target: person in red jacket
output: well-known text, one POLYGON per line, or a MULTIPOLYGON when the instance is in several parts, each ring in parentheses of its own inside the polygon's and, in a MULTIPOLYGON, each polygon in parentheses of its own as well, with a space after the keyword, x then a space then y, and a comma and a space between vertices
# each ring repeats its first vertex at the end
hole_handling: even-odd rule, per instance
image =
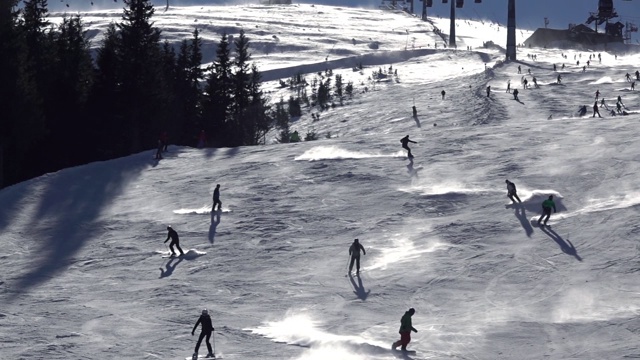
POLYGON ((400 345, 402 351, 406 351, 407 346, 411 340, 411 331, 418 332, 412 325, 412 321, 411 317, 414 315, 415 311, 412 307, 409 310, 405 312, 401 319, 401 325, 399 330, 400 336, 401 334, 401 339, 393 343, 392 348, 394 351, 400 345))
POLYGON ((195 351, 193 355, 193 359, 197 359, 198 355, 199 348, 203 339, 206 338, 206 344, 208 351, 207 358, 215 358, 210 341, 211 334, 215 330, 212 325, 212 321, 208 313, 208 309, 203 309, 201 315, 194 326, 192 332, 192 336, 194 335, 195 331, 200 324, 202 325, 201 332, 198 340, 196 344, 195 351))

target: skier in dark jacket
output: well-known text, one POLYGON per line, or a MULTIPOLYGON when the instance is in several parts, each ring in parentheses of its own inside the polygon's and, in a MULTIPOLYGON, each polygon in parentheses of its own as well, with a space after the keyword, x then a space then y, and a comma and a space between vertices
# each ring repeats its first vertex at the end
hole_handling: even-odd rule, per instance
POLYGON ((519 93, 518 89, 515 89, 513 90, 514 100, 519 101, 518 94, 519 93))
POLYGON ((515 184, 507 179, 505 181, 507 185, 507 189, 508 191, 507 195, 511 200, 514 204, 515 203, 514 196, 518 201, 518 203, 521 203, 521 201, 517 194, 517 192, 515 184))
POLYGON ((553 200, 553 195, 550 195, 548 199, 543 201, 542 205, 543 213, 538 220, 538 224, 539 226, 542 220, 546 215, 546 217, 544 221, 544 225, 546 226, 551 213, 551 209, 553 208, 555 214, 556 208, 555 204, 553 200))
POLYGON ((215 190, 214 188, 213 197, 213 206, 212 211, 216 211, 215 208, 217 204, 218 206, 218 210, 222 211, 221 210, 221 204, 222 206, 220 199, 220 184, 217 184, 215 190))
POLYGON ((418 143, 410 140, 409 139, 409 135, 407 135, 401 139, 400 142, 402 143, 402 147, 407 150, 408 150, 408 156, 409 158, 413 158, 413 156, 409 147, 408 148, 408 144, 409 142, 414 143, 418 143))
POLYGON ((598 106, 598 102, 596 101, 595 100, 593 107, 593 116, 591 117, 595 117, 596 115, 597 114, 601 119, 601 116, 599 112, 598 106))
POLYGON ((411 340, 411 331, 418 332, 412 325, 412 321, 411 317, 414 315, 415 311, 412 307, 409 310, 405 312, 401 319, 401 325, 399 330, 400 336, 401 334, 401 339, 393 343, 392 348, 394 351, 400 345, 402 351, 406 351, 407 346, 411 340))
POLYGON ((179 237, 176 231, 170 226, 167 227, 168 232, 168 236, 166 240, 163 242, 166 243, 170 238, 171 240, 170 244, 169 246, 171 250, 171 256, 176 256, 173 246, 175 245, 176 247, 179 251, 181 256, 185 254, 179 245, 179 237))
POLYGON ((355 239, 349 248, 349 254, 351 257, 349 268, 349 273, 351 273, 354 263, 355 261, 356 265, 356 274, 359 274, 360 264, 360 251, 362 251, 363 255, 366 255, 366 252, 363 246, 360 244, 358 239, 355 239))
POLYGON ((208 313, 208 309, 203 309, 201 315, 194 326, 192 330, 192 337, 199 324, 203 325, 202 326, 200 335, 195 347, 195 351, 192 358, 196 359, 198 355, 199 348, 204 337, 207 339, 205 340, 208 351, 207 358, 211 358, 215 357, 210 341, 211 334, 215 330, 212 324, 212 321, 208 313))

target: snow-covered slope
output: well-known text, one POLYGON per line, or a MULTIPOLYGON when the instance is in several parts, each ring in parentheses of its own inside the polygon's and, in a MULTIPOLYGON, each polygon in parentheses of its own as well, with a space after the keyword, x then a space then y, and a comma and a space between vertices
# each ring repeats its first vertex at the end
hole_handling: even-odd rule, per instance
MULTIPOLYGON (((434 40, 427 24, 403 14, 305 5, 290 7, 211 7, 212 27, 244 27, 251 38, 263 26, 265 40, 276 34, 285 45, 269 55, 253 51, 261 68, 288 78, 295 67, 311 63, 322 71, 324 62, 369 54, 379 62, 355 73, 349 64, 331 66, 357 87, 355 98, 322 113, 316 122, 307 111, 292 127, 303 134, 312 128, 322 136, 318 141, 226 149, 170 148, 163 161, 155 162, 152 150, 129 157, 60 171, 0 191, 0 234, 2 272, 0 276, 0 359, 183 359, 192 353, 196 340, 189 334, 202 308, 208 308, 214 320, 216 353, 227 359, 393 359, 389 344, 398 339, 399 319, 410 306, 416 309, 412 324, 418 329, 409 347, 418 352, 406 359, 612 359, 640 357, 638 216, 640 168, 635 140, 640 132, 639 98, 623 78, 640 57, 618 57, 606 53, 585 72, 573 64, 574 52, 535 49, 519 51, 520 62, 501 64, 502 54, 494 50, 454 51, 420 45, 404 54, 408 27, 424 45, 434 40), (631 115, 590 118, 594 92, 599 89, 611 108, 620 94, 631 115), (361 277, 347 277, 348 246, 357 237, 366 248, 361 277), (167 224, 176 228, 187 256, 179 259, 162 259, 167 224), (551 228, 533 227, 542 199, 555 194, 558 213, 551 216, 551 228), (515 181, 524 204, 510 206, 503 180, 515 181), (386 82, 370 82, 371 71, 392 66, 399 73, 386 82), (221 184, 223 212, 209 212, 214 185, 221 184), (398 139, 410 134, 415 161, 407 160, 398 139), (536 77, 541 88, 521 89, 521 76, 536 77), (551 65, 564 63, 563 82, 558 85, 551 65), (507 80, 520 90, 519 102, 505 91, 507 80), (369 37, 385 45, 374 51, 364 45, 369 37), (589 107, 588 117, 575 117, 579 104, 589 107), (319 34, 309 43, 300 32, 319 34), (414 101, 419 117, 410 117, 414 101), (536 54, 538 61, 528 61, 527 54, 536 54), (353 20, 345 27, 347 13, 353 20)), ((199 8, 171 9, 156 23, 177 38, 180 31, 199 8)), ((491 39, 492 24, 461 26, 457 34, 474 45, 491 39)), ((274 81, 264 84, 275 99, 289 94, 274 81)), ((94 26, 117 15, 95 12, 94 26)))

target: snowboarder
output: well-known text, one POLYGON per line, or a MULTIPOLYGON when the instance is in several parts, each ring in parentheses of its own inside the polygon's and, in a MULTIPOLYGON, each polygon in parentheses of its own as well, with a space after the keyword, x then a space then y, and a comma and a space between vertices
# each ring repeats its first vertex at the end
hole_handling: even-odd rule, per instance
POLYGON ((597 114, 600 119, 601 117, 601 116, 599 112, 597 99, 594 103, 593 108, 593 116, 591 117, 595 117, 596 115, 597 114))
POLYGON ((170 239, 172 240, 171 241, 169 245, 171 252, 171 256, 176 256, 173 246, 175 245, 176 247, 179 251, 181 256, 185 254, 179 245, 179 237, 176 231, 170 226, 167 227, 168 232, 168 236, 166 240, 163 242, 165 243, 170 239))
POLYGON ((443 90, 441 91, 442 99, 443 101, 445 98, 446 93, 445 90, 443 90))
POLYGON ((489 86, 488 85, 486 89, 487 97, 490 97, 491 87, 489 86))
POLYGON ((218 205, 218 210, 221 211, 220 191, 220 184, 217 184, 215 190, 214 188, 213 197, 213 204, 212 211, 215 211, 216 205, 218 205))
POLYGON ((519 101, 518 96, 518 91, 519 93, 518 89, 514 89, 513 93, 514 97, 514 100, 519 101))
POLYGON ((401 346, 401 350, 406 351, 407 346, 411 340, 411 331, 418 332, 412 325, 412 321, 411 317, 415 314, 415 309, 411 308, 405 312, 401 319, 401 325, 399 330, 400 336, 401 334, 401 339, 397 341, 392 344, 392 349, 395 350, 399 346, 401 346))
POLYGON ((553 208, 555 214, 556 212, 556 208, 555 204, 553 200, 553 195, 550 195, 548 199, 543 201, 542 204, 543 213, 538 220, 538 225, 540 225, 543 218, 546 216, 545 221, 544 219, 544 224, 546 227, 548 221, 551 214, 551 209, 553 208))
POLYGON ((413 158, 413 156, 411 152, 411 150, 408 146, 408 144, 409 142, 418 144, 416 142, 409 140, 409 135, 407 135, 400 140, 400 141, 402 144, 402 148, 408 150, 408 158, 413 158))
POLYGON ((626 73, 625 77, 627 81, 628 82, 632 81, 631 80, 630 75, 629 73, 626 73))
POLYGON ((508 191, 507 195, 511 200, 514 204, 515 203, 514 196, 518 201, 518 203, 521 203, 521 201, 519 197, 517 196, 517 192, 515 184, 507 179, 505 181, 507 185, 507 189, 508 191))
POLYGON ((210 316, 207 309, 203 309, 201 314, 199 318, 193 328, 191 333, 193 337, 195 332, 195 331, 200 323, 202 326, 200 335, 195 347, 195 351, 193 355, 193 359, 197 359, 198 355, 199 348, 203 339, 206 338, 205 342, 208 350, 207 358, 214 358, 215 356, 210 342, 210 338, 214 329, 210 316))
POLYGON ((510 80, 508 80, 506 92, 509 93, 511 93, 511 88, 510 83, 511 85, 510 80))
POLYGON ((562 80, 562 77, 560 73, 557 77, 557 84, 561 84, 562 80))
POLYGON ((355 261, 356 267, 356 274, 359 274, 360 264, 360 251, 362 251, 363 255, 366 255, 366 252, 363 246, 360 244, 358 239, 354 239, 353 243, 350 245, 349 250, 349 254, 351 257, 349 268, 349 273, 351 273, 354 263, 355 261))

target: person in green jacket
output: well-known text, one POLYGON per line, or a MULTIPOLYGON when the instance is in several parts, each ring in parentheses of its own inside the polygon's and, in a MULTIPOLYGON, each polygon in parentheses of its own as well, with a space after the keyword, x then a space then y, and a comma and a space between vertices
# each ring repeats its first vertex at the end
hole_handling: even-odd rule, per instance
POLYGON ((547 222, 551 214, 551 209, 553 208, 555 214, 556 212, 556 208, 555 204, 553 200, 553 195, 550 195, 548 199, 543 201, 542 205, 543 213, 538 220, 538 224, 539 226, 542 220, 546 215, 544 222, 545 227, 547 224, 547 222))
POLYGON ((407 346, 411 340, 411 331, 418 332, 412 325, 412 321, 411 317, 414 315, 415 311, 412 307, 409 310, 405 312, 401 319, 401 325, 399 330, 400 336, 401 334, 401 339, 393 343, 392 348, 394 350, 401 345, 401 350, 406 351, 407 346))

